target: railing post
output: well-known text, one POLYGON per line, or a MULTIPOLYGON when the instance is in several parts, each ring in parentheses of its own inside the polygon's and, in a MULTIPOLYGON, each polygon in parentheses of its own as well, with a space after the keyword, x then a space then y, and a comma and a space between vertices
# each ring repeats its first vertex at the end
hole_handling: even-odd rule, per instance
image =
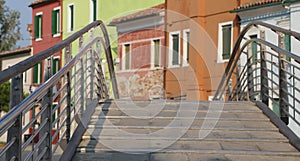
MULTIPOLYGON (((8 133, 7 142, 11 141, 13 138, 17 138, 16 139, 14 143, 10 149, 7 152, 6 156, 6 160, 12 160, 10 159, 15 158, 14 160, 20 161, 21 160, 21 156, 22 136, 22 115, 23 114, 19 115, 15 121, 14 125, 8 130, 8 133)), ((10 93, 10 109, 12 109, 22 101, 23 93, 23 76, 22 74, 18 74, 20 75, 14 77, 11 82, 10 93)))
POLYGON ((254 101, 255 100, 254 93, 254 83, 253 76, 252 61, 251 62, 252 58, 250 55, 250 53, 252 53, 251 45, 250 48, 248 45, 248 49, 247 64, 247 76, 248 92, 250 101, 254 101))
POLYGON ((80 90, 80 101, 81 103, 80 110, 81 108, 80 112, 83 113, 84 111, 84 105, 85 97, 84 99, 85 94, 84 87, 85 89, 84 84, 85 84, 84 79, 85 79, 84 76, 84 69, 85 71, 84 66, 84 61, 82 57, 80 60, 80 85, 81 83, 80 90))
MULTIPOLYGON (((288 105, 288 95, 287 90, 288 92, 287 84, 287 80, 285 70, 284 72, 285 67, 284 62, 284 58, 282 54, 280 53, 278 53, 279 73, 279 98, 280 116, 281 120, 287 125, 289 124, 289 119, 287 113, 289 112, 288 105)), ((283 49, 285 49, 284 44, 284 34, 280 33, 278 35, 278 46, 283 49)))
POLYGON ((67 113, 66 124, 66 137, 67 143, 69 143, 71 134, 71 79, 70 72, 68 72, 66 77, 67 81, 67 99, 66 97, 67 102, 66 113, 67 113))
POLYGON ((95 67, 95 55, 96 53, 93 49, 92 47, 91 56, 91 61, 90 59, 91 63, 91 72, 90 81, 91 79, 90 86, 90 98, 92 101, 94 94, 94 83, 95 67))
POLYGON ((116 77, 114 67, 113 60, 111 52, 111 48, 109 39, 108 34, 105 33, 108 33, 104 25, 103 24, 100 26, 104 34, 105 44, 104 48, 106 55, 110 77, 112 84, 113 91, 115 99, 119 99, 119 92, 118 90, 116 77))
MULTIPOLYGON (((52 101, 53 89, 51 88, 49 88, 46 95, 43 97, 42 102, 42 108, 46 108, 46 109, 43 114, 42 112, 41 120, 42 122, 46 120, 47 121, 44 127, 42 127, 40 133, 39 137, 40 141, 44 136, 46 136, 45 140, 42 142, 39 148, 38 153, 41 156, 45 149, 46 151, 43 157, 42 156, 42 160, 52 160, 52 101)), ((52 75, 53 70, 52 69, 52 62, 53 58, 51 57, 45 61, 44 79, 45 83, 52 75)))
MULTIPOLYGON (((261 85, 260 83, 261 88, 260 95, 262 103, 266 104, 267 106, 269 105, 269 101, 268 94, 269 93, 268 86, 268 78, 267 80, 268 75, 266 62, 265 57, 265 53, 266 47, 264 45, 260 45, 261 55, 261 65, 260 69, 261 69, 260 73, 261 81, 261 85)), ((265 40, 265 32, 264 30, 260 30, 260 38, 264 40, 265 40)))

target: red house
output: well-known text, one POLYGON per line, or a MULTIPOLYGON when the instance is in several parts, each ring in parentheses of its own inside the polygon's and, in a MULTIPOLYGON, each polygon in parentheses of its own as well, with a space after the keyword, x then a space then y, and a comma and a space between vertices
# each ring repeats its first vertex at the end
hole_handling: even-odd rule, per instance
MULTIPOLYGON (((62 4, 61 0, 36 0, 29 5, 32 9, 32 22, 33 26, 32 31, 32 41, 33 55, 37 54, 53 46, 62 41, 62 4)), ((36 65, 33 69, 33 73, 32 84, 33 90, 39 86, 44 80, 44 62, 40 62, 40 63, 36 65)), ((60 69, 61 65, 61 57, 63 53, 59 52, 54 55, 53 60, 53 75, 60 69)), ((53 107, 57 106, 58 103, 53 102, 53 107)), ((56 117, 59 111, 59 107, 54 116, 56 117)), ((58 102, 59 98, 55 101, 58 102)), ((59 85, 55 86, 59 88, 59 85)), ((55 88, 53 92, 56 92, 55 88)))
POLYGON ((118 54, 119 58, 118 65, 117 76, 119 87, 120 96, 124 98, 130 97, 134 99, 151 99, 162 98, 164 95, 163 88, 164 90, 164 77, 165 55, 163 46, 165 46, 164 15, 164 4, 160 5, 131 14, 113 19, 109 25, 117 27, 118 37, 118 54))

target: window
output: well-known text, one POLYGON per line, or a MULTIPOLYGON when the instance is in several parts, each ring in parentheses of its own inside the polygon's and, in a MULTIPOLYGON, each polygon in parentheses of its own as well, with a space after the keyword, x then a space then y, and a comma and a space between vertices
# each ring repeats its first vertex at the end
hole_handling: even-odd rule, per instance
MULTIPOLYGON (((285 35, 284 38, 284 44, 285 48, 287 51, 291 52, 291 39, 290 35, 285 35)), ((286 60, 290 62, 291 62, 291 57, 288 57, 287 55, 286 60)))
POLYGON ((68 8, 68 31, 70 32, 74 31, 74 5, 72 4, 70 4, 68 8))
POLYGON ((34 36, 35 40, 41 40, 42 36, 42 13, 37 13, 35 17, 34 18, 34 36))
POLYGON ((39 63, 35 65, 33 71, 34 71, 33 74, 33 84, 40 84, 42 81, 42 63, 39 63))
MULTIPOLYGON (((252 51, 251 49, 252 53, 252 62, 256 62, 257 60, 257 51, 258 53, 257 47, 257 43, 256 42, 252 42, 251 47, 252 51)), ((249 36, 250 38, 251 39, 257 39, 257 35, 253 35, 249 36)))
POLYGON ((162 66, 160 64, 161 60, 160 62, 161 56, 160 43, 160 39, 157 39, 152 41, 151 57, 151 67, 153 68, 162 66))
POLYGON ((98 20, 97 19, 97 0, 91 0, 91 4, 90 2, 91 6, 90 9, 90 18, 91 22, 94 21, 98 20))
POLYGON ((232 22, 226 22, 228 23, 223 23, 219 24, 219 31, 218 48, 218 62, 223 62, 224 60, 228 60, 230 58, 230 54, 232 49, 232 22))
POLYGON ((52 12, 52 34, 55 38, 55 36, 59 36, 60 34, 60 8, 58 7, 59 8, 55 8, 52 12))
POLYGON ((53 75, 59 71, 60 67, 60 58, 58 57, 54 58, 53 59, 53 75))
POLYGON ((184 41, 183 48, 183 65, 186 66, 189 64, 189 56, 190 40, 190 30, 188 29, 183 31, 184 33, 183 37, 184 41))
POLYGON ((122 58, 123 56, 122 61, 122 69, 125 70, 129 70, 130 68, 130 44, 125 44, 123 47, 123 51, 122 58))
POLYGON ((179 66, 180 58, 180 32, 172 32, 171 34, 170 32, 169 42, 170 42, 169 59, 169 66, 172 67, 177 67, 179 66))

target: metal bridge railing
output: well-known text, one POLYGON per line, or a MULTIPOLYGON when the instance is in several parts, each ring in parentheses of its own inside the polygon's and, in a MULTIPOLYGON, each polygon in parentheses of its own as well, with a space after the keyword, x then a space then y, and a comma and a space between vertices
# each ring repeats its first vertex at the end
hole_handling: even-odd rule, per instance
POLYGON ((110 76, 109 76, 113 89, 114 97, 118 99, 118 94, 109 40, 105 25, 100 21, 96 21, 76 33, 67 39, 47 50, 40 53, 1 72, 0 84, 11 79, 11 94, 10 111, 4 116, 0 118, 0 136, 7 135, 7 141, 4 147, 0 151, 0 160, 52 160, 58 148, 67 147, 74 134, 76 128, 81 122, 80 117, 88 111, 92 104, 100 100, 109 98, 108 81, 100 60, 106 57, 110 76), (44 60, 45 82, 38 87, 35 91, 22 101, 22 76, 24 72, 37 64, 44 60), (53 69, 52 61, 54 53, 64 50, 65 58, 65 64, 56 74, 52 75, 53 69), (72 59, 72 50, 76 44, 74 43, 78 43, 78 52, 72 59), (32 133, 26 140, 22 136, 30 129, 32 133), (30 115, 29 121, 25 121, 25 117, 30 115))
POLYGON ((247 25, 241 33, 232 53, 230 60, 214 97, 214 100, 220 100, 223 96, 230 101, 260 101, 271 108, 275 114, 295 132, 300 136, 300 90, 299 86, 300 80, 300 57, 288 51, 288 47, 284 45, 284 41, 285 37, 293 37, 300 41, 300 34, 292 31, 283 29, 272 25, 261 22, 254 22, 247 25), (273 33, 278 39, 278 44, 273 44, 265 40, 265 33, 267 30, 274 31, 268 33, 273 33), (244 36, 252 28, 256 28, 260 35, 260 39, 248 39, 244 36), (242 43, 242 39, 247 41, 242 43), (256 47, 252 48, 254 44, 256 47))

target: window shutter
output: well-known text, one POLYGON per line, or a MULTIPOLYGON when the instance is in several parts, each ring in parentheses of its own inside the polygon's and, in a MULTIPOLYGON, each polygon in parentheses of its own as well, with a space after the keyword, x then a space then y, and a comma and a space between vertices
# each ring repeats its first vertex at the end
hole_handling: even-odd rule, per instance
POLYGON ((173 39, 172 42, 173 40, 173 53, 172 57, 173 55, 172 65, 179 65, 179 57, 178 59, 179 55, 178 56, 179 52, 178 54, 179 50, 179 35, 172 35, 173 39))
POLYGON ((38 16, 35 16, 34 19, 34 37, 35 39, 38 38, 39 32, 39 21, 38 23, 39 19, 38 16))
POLYGON ((54 10, 52 10, 52 35, 55 35, 57 31, 56 26, 57 28, 57 18, 56 11, 54 10))
MULTIPOLYGON (((285 35, 284 38, 285 49, 290 52, 291 50, 291 39, 290 35, 285 35)), ((291 61, 291 57, 288 57, 287 55, 286 60, 290 62, 291 61)))
POLYGON ((126 45, 125 46, 125 69, 130 69, 130 45, 128 44, 126 45))
POLYGON ((160 40, 154 40, 154 53, 155 51, 154 56, 154 67, 159 67, 160 63, 159 61, 160 59, 160 40))
MULTIPOLYGON (((257 59, 257 50, 258 52, 257 48, 257 44, 258 43, 254 42, 251 44, 252 52, 252 62, 255 62, 257 59)), ((256 39, 257 37, 257 35, 253 35, 249 37, 252 39, 256 39)))
POLYGON ((34 67, 33 72, 34 70, 33 77, 34 77, 33 80, 33 84, 38 84, 38 75, 39 77, 38 72, 39 64, 36 64, 34 67))
POLYGON ((39 68, 39 72, 38 70, 39 74, 40 80, 39 78, 38 84, 42 83, 43 78, 42 77, 43 74, 42 69, 42 63, 40 63, 38 64, 39 68))
POLYGON ((222 35, 223 37, 223 59, 229 59, 230 55, 231 47, 231 25, 225 25, 225 27, 224 25, 222 29, 223 35, 222 35))
POLYGON ((97 0, 93 0, 93 21, 96 21, 97 19, 97 0))
POLYGON ((187 47, 187 51, 185 52, 187 52, 186 57, 186 61, 189 62, 189 49, 190 51, 189 47, 190 48, 189 44, 190 40, 190 32, 186 32, 186 38, 187 40, 186 41, 187 45, 186 43, 187 47))
POLYGON ((73 5, 71 6, 70 7, 71 20, 70 24, 71 22, 70 26, 70 30, 73 31, 74 27, 74 6, 73 5))

